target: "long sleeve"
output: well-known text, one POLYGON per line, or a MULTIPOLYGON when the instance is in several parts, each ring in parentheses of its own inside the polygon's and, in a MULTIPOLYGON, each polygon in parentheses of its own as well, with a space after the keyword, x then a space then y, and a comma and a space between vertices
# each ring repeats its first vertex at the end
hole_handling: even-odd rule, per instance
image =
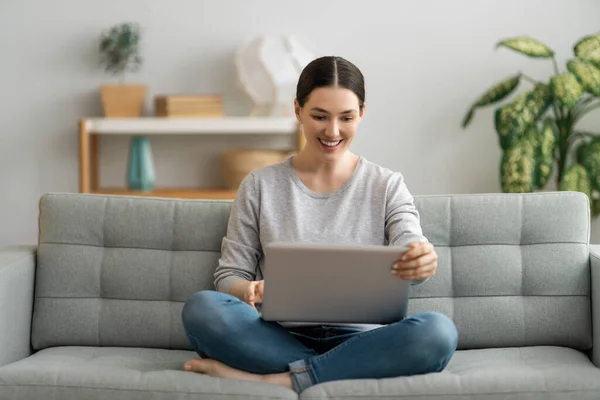
MULTIPOLYGON (((428 240, 423 234, 420 222, 420 216, 414 204, 414 200, 405 183, 403 176, 399 173, 394 173, 390 177, 388 182, 386 200, 385 233, 390 246, 406 246, 410 243, 417 242, 428 242, 428 240)), ((422 283, 427 279, 412 281, 413 286, 422 283)))
POLYGON ((259 234, 259 194, 255 182, 254 174, 250 173, 242 182, 239 187, 233 205, 228 224, 226 236, 222 242, 220 259, 214 275, 214 283, 218 292, 229 293, 234 283, 240 280, 254 281, 256 277, 258 262, 262 253, 262 249, 259 234))

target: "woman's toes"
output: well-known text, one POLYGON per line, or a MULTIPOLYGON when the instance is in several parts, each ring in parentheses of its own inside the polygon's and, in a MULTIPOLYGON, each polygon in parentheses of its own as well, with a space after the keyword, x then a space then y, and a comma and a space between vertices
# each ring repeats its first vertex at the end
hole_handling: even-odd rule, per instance
POLYGON ((187 371, 199 373, 206 374, 208 373, 210 368, 209 367, 207 360, 197 359, 193 359, 188 361, 184 364, 184 370, 187 371))

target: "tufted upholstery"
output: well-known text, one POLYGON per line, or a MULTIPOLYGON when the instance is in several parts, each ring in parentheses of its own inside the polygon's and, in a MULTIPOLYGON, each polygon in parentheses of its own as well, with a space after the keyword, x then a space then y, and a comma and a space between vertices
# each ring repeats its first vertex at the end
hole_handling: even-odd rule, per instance
MULTIPOLYGON (((189 349, 181 324, 180 315, 184 300, 197 290, 213 288, 213 271, 218 262, 221 240, 225 233, 231 204, 227 201, 177 200, 72 194, 47 194, 40 201, 40 232, 32 340, 35 349, 57 346, 126 346, 189 349)), ((413 288, 410 311, 437 310, 453 317, 460 333, 460 348, 502 347, 536 345, 553 345, 584 349, 591 348, 590 282, 589 269, 589 205, 586 196, 579 193, 522 195, 417 196, 415 200, 421 215, 425 235, 435 244, 440 257, 438 274, 424 284, 413 288)))
POLYGON ((179 201, 86 195, 50 194, 42 198, 40 204, 40 231, 32 341, 35 349, 58 345, 131 346, 189 349, 181 324, 181 311, 186 298, 199 289, 214 289, 212 273, 218 262, 221 240, 225 233, 231 206, 229 202, 211 201, 179 201))
POLYGON ((459 348, 463 349, 541 345, 565 346, 579 349, 590 349, 592 342, 590 293, 589 240, 590 224, 588 199, 583 193, 556 193, 473 195, 455 196, 423 196, 416 199, 425 235, 435 244, 439 258, 438 274, 425 284, 414 288, 408 312, 436 309, 453 318, 460 333, 459 348))

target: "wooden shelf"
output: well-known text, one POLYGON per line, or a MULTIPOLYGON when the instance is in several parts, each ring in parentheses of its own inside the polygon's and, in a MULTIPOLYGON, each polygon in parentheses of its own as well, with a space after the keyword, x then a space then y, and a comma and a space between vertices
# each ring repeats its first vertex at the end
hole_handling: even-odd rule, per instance
POLYGON ((239 117, 193 118, 144 117, 142 118, 93 118, 80 120, 79 129, 79 184, 81 193, 90 193, 120 195, 195 199, 235 199, 236 190, 218 189, 202 189, 158 188, 149 192, 138 192, 120 188, 100 188, 99 153, 99 135, 207 135, 211 134, 224 135, 241 135, 246 134, 259 135, 296 135, 296 150, 301 150, 305 144, 305 139, 301 127, 295 117, 239 117))
POLYGON ((293 135, 297 133, 298 127, 297 119, 290 117, 234 117, 212 118, 178 118, 156 117, 147 117, 143 118, 108 118, 84 119, 85 130, 91 134, 114 135, 133 135, 138 134, 149 135, 172 134, 279 134, 293 135))
POLYGON ((92 190, 91 193, 100 194, 129 196, 154 197, 173 198, 196 199, 209 199, 230 200, 235 198, 236 194, 236 190, 220 189, 197 189, 175 188, 156 188, 149 192, 131 191, 125 188, 102 188, 100 189, 92 190))

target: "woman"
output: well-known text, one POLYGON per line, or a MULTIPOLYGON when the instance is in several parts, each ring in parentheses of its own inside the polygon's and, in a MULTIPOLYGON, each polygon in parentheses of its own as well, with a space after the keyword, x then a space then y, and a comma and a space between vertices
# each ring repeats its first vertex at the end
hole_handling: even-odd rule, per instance
POLYGON ((349 148, 365 111, 364 77, 356 66, 341 57, 322 57, 311 62, 303 71, 298 81, 295 111, 306 138, 306 145, 298 154, 281 163, 254 171, 241 183, 234 203, 215 276, 216 291, 202 291, 195 294, 185 304, 182 315, 184 327, 191 344, 201 357, 184 363, 184 370, 220 377, 266 382, 287 387, 300 392, 313 385, 331 380, 393 377, 443 371, 456 349, 458 335, 453 322, 442 314, 432 312, 416 314, 395 323, 369 330, 354 326, 323 326, 289 325, 262 320, 257 309, 261 302, 264 288, 262 247, 273 241, 303 241, 371 245, 410 245, 409 249, 393 267, 390 279, 404 279, 418 285, 435 274, 438 254, 423 235, 415 206, 401 174, 392 172, 350 152, 349 148))

